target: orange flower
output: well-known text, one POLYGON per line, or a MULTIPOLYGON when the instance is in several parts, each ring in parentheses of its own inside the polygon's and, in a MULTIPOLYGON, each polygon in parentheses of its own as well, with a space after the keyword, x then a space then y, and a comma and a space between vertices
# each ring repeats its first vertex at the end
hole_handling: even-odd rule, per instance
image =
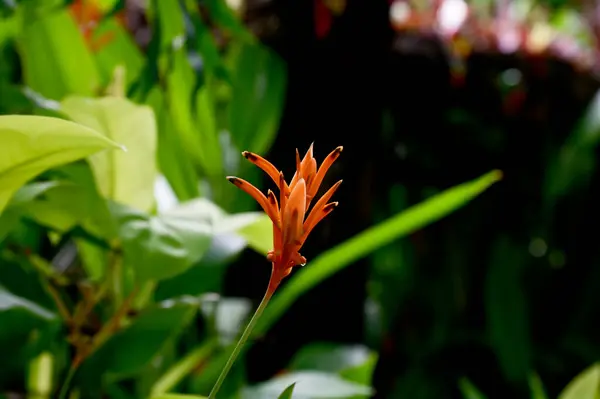
POLYGON ((306 259, 299 252, 308 236, 315 226, 337 206, 338 202, 328 202, 341 183, 341 179, 335 184, 319 199, 308 213, 311 203, 318 191, 326 173, 342 151, 343 147, 338 147, 329 154, 318 169, 313 153, 312 143, 304 158, 300 161, 300 155, 296 149, 296 172, 288 185, 284 178, 283 173, 265 159, 258 155, 247 151, 241 153, 244 157, 267 173, 277 185, 280 191, 279 202, 275 194, 269 189, 266 196, 252 184, 242 179, 235 177, 227 177, 227 179, 253 197, 259 204, 273 222, 273 249, 267 254, 267 258, 272 264, 272 272, 269 287, 270 293, 275 290, 283 278, 289 275, 294 266, 306 264, 306 259))

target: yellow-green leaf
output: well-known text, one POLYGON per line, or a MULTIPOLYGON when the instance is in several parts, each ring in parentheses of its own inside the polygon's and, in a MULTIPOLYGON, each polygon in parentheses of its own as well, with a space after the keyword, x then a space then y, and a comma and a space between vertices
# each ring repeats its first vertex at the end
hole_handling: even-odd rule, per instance
POLYGON ((65 99, 62 103, 62 110, 70 119, 90 127, 102 133, 107 137, 122 144, 127 148, 127 152, 97 154, 89 159, 101 194, 117 202, 145 211, 151 210, 154 205, 154 184, 157 172, 156 167, 156 147, 157 137, 155 115, 150 107, 137 105, 126 99, 117 97, 106 97, 98 99, 92 99, 72 96, 65 99))
POLYGON ((29 180, 48 169, 80 159, 107 148, 119 148, 118 144, 94 130, 76 123, 52 117, 13 115, 0 116, 0 213, 14 193, 29 180))
POLYGON ((565 388, 558 397, 558 399, 596 399, 600 398, 600 364, 594 364, 574 378, 565 388))

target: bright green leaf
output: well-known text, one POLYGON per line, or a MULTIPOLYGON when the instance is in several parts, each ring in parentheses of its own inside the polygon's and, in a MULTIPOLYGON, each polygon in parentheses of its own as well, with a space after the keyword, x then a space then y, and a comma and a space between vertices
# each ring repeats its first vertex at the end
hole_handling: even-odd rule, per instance
POLYGON ((102 133, 107 137, 118 142, 126 147, 127 152, 97 154, 89 159, 100 191, 106 197, 120 203, 148 212, 154 205, 154 186, 156 175, 156 144, 157 140, 156 125, 153 111, 150 107, 137 105, 126 99, 117 97, 108 97, 97 99, 93 99, 78 97, 68 97, 62 102, 61 109, 70 119, 90 127, 102 133))
POLYGON ((180 394, 167 393, 163 393, 155 396, 152 396, 151 399, 207 399, 207 397, 198 395, 180 394))
POLYGON ((293 383, 287 387, 279 396, 278 399, 292 399, 292 396, 296 383, 293 383))
POLYGON ((243 399, 270 399, 277 396, 283 391, 291 385, 295 383, 294 393, 298 398, 315 399, 359 397, 367 398, 373 393, 370 387, 347 381, 334 374, 322 372, 308 371, 301 371, 283 375, 261 384, 251 387, 245 389, 243 393, 243 399))
POLYGON ((238 234, 247 241, 249 247, 257 252, 266 256, 267 252, 273 248, 273 224, 271 220, 264 212, 256 221, 238 230, 238 234))
POLYGON ((531 392, 531 399, 549 399, 545 392, 543 384, 536 372, 529 377, 529 384, 531 392))
POLYGON ((2 141, 0 148, 0 212, 2 211, 14 193, 30 179, 48 169, 83 158, 104 149, 119 147, 116 143, 97 132, 84 126, 57 118, 37 116, 7 115, 0 117, 0 134, 2 141))
POLYGON ((38 9, 35 2, 24 2, 22 7, 24 12, 23 25, 17 40, 23 66, 24 82, 31 88, 45 97, 60 101, 66 94, 93 95, 98 88, 100 80, 93 56, 88 48, 80 31, 73 18, 66 8, 52 7, 45 9, 38 9))
POLYGON ((322 254, 293 276, 290 280, 274 297, 257 324, 255 334, 263 334, 275 322, 296 299, 325 279, 377 249, 416 230, 436 221, 463 206, 501 178, 501 172, 493 171, 474 180, 449 189, 423 202, 412 207, 401 213, 358 234, 352 238, 322 254))
POLYGON ((575 377, 565 388, 559 395, 558 399, 596 399, 600 398, 600 364, 594 364, 575 377))

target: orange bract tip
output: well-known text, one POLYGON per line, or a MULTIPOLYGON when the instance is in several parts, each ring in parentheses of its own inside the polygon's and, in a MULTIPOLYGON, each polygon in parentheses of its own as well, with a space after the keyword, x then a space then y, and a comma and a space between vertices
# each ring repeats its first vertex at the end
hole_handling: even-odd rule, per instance
POLYGON ((339 204, 338 202, 331 202, 333 203, 329 203, 323 208, 323 212, 325 213, 328 213, 334 210, 339 204))
POLYGON ((234 176, 227 176, 226 179, 230 182, 236 185, 241 184, 240 179, 234 176))

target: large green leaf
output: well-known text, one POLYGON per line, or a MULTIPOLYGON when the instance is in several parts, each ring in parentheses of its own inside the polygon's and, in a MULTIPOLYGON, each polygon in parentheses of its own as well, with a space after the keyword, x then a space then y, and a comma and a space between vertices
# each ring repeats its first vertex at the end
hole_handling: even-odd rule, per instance
POLYGON ((107 379, 116 380, 134 375, 149 366, 152 362, 168 344, 177 338, 182 331, 191 321, 199 308, 199 302, 192 298, 186 299, 165 301, 143 311, 128 327, 113 336, 86 362, 84 374, 97 372, 96 370, 105 370, 107 379))
POLYGON ((370 387, 347 381, 334 374, 322 372, 308 371, 301 371, 283 375, 261 384, 252 387, 246 388, 242 394, 242 399, 270 399, 277 396, 295 382, 294 393, 298 398, 312 399, 341 398, 367 398, 373 393, 370 387))
POLYGON ((127 148, 127 152, 97 154, 89 159, 91 163, 99 190, 106 197, 120 203, 145 211, 152 209, 154 205, 154 186, 156 175, 156 144, 157 140, 156 125, 153 111, 150 107, 137 105, 124 98, 112 97, 93 99, 78 97, 68 97, 62 102, 61 109, 70 119, 90 127, 102 133, 107 137, 118 142, 127 148))
POLYGON ((285 64, 276 54, 260 44, 242 43, 236 51, 233 66, 233 95, 229 109, 229 126, 234 142, 239 149, 262 153, 266 152, 272 144, 278 130, 284 104, 287 74, 285 64))
POLYGON ((59 100, 68 94, 93 95, 98 88, 100 79, 93 57, 84 40, 73 18, 65 8, 53 7, 41 7, 33 1, 23 2, 22 8, 23 14, 23 26, 17 39, 23 67, 24 80, 27 85, 47 98, 59 100))
POLYGON ((11 197, 22 185, 35 176, 48 169, 86 157, 103 149, 119 147, 115 142, 95 131, 84 126, 57 118, 37 116, 6 115, 0 117, 0 135, 1 139, 0 152, 0 213, 4 208, 11 197))
POLYGON ((159 280, 175 276, 185 271, 201 258, 210 245, 211 235, 210 225, 203 221, 161 215, 153 216, 113 203, 112 210, 120 225, 119 234, 123 245, 125 263, 134 269, 136 279, 140 282, 151 280, 159 280))
POLYGON ((558 399, 596 399, 600 398, 600 364, 594 364, 573 379, 565 388, 558 397, 558 399))
POLYGON ((274 297, 254 329, 256 334, 264 334, 270 327, 296 299, 325 279, 386 244, 438 220, 464 205, 484 191, 491 185, 499 180, 502 176, 499 171, 493 171, 474 180, 449 189, 401 213, 358 234, 352 238, 320 255, 306 267, 294 275, 290 280, 274 297))

